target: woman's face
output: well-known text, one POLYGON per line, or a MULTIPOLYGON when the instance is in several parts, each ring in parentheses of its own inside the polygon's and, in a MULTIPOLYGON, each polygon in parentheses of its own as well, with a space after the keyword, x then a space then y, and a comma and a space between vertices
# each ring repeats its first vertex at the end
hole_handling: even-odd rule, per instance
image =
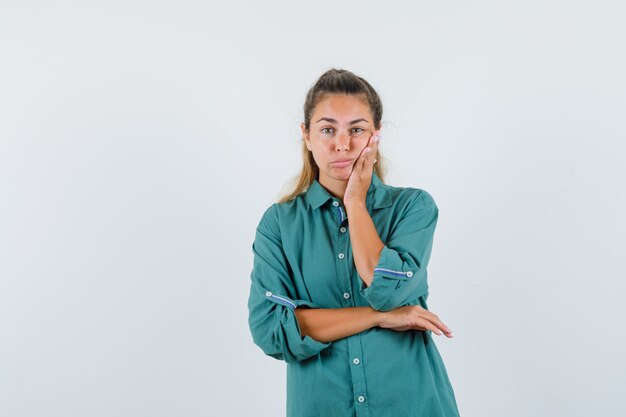
POLYGON ((324 185, 336 181, 348 181, 356 160, 366 146, 370 138, 375 131, 373 120, 367 100, 363 95, 329 94, 319 102, 315 108, 310 121, 310 129, 307 133, 303 122, 301 127, 307 148, 311 151, 320 171, 319 180, 324 185))

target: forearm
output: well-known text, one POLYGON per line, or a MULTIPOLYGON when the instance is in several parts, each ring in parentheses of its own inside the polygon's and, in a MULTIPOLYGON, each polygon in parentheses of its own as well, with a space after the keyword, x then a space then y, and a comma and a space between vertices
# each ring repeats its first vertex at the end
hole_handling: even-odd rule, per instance
POLYGON ((349 222, 350 237, 355 266, 360 277, 368 288, 374 276, 374 268, 378 263, 380 255, 384 245, 380 238, 366 206, 363 202, 346 204, 346 210, 349 222))
POLYGON ((319 309, 303 308, 298 307, 294 310, 299 324, 302 336, 307 335, 321 342, 329 342, 359 333, 370 328, 377 326, 383 313, 375 310, 370 307, 355 307, 319 309))

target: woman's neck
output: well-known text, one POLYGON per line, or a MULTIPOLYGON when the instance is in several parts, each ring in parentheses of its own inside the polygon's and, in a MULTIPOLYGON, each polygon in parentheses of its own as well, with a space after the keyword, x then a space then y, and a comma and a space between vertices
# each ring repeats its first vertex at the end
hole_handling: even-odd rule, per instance
POLYGON ((330 194, 339 199, 343 201, 343 196, 345 195, 345 191, 347 187, 347 180, 339 180, 323 175, 320 173, 318 181, 330 194))

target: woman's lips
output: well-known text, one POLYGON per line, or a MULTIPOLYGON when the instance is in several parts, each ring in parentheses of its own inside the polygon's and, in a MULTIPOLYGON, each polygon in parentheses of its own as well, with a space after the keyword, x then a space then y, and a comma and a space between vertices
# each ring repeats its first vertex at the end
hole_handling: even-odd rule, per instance
POLYGON ((345 160, 343 161, 331 162, 331 165, 337 168, 343 168, 348 166, 352 164, 353 162, 353 160, 345 160))

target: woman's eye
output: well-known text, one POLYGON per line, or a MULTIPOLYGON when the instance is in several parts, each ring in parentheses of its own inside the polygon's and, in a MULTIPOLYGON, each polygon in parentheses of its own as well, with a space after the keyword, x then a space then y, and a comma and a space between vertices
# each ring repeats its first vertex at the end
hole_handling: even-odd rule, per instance
MULTIPOLYGON (((324 134, 329 134, 333 132, 335 130, 332 128, 322 128, 321 131, 324 134)), ((356 134, 360 134, 363 132, 363 128, 353 128, 352 131, 352 133, 356 134)))

